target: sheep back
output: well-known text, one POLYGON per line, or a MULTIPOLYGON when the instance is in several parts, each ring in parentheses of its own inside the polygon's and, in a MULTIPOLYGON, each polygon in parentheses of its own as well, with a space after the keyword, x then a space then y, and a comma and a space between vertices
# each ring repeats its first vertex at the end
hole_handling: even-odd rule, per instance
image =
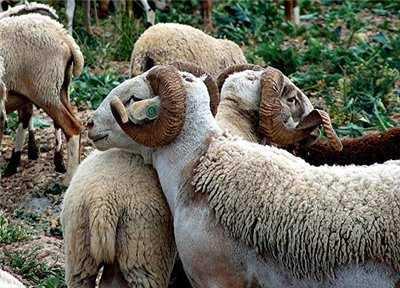
POLYGON ((147 29, 139 38, 135 44, 131 57, 131 77, 139 75, 156 65, 163 65, 180 60, 194 63, 202 67, 216 79, 224 69, 232 65, 247 63, 243 53, 239 46, 230 40, 222 39, 217 39, 208 35, 200 30, 187 25, 172 23, 159 23, 147 29))
MULTIPOLYGON (((18 16, 5 18, 0 20, 0 55, 4 57, 6 74, 5 79, 8 90, 17 92, 20 94, 36 98, 45 95, 53 95, 53 97, 58 97, 62 86, 65 80, 71 78, 71 73, 76 76, 80 74, 83 68, 84 60, 79 47, 61 24, 47 16, 34 13, 18 16), (68 67, 73 66, 73 71, 69 71, 68 67)), ((48 96, 46 100, 50 103, 56 102, 48 96)))
POLYGON ((291 270, 295 277, 311 277, 321 281, 325 276, 332 277, 337 266, 353 262, 358 263, 373 259, 400 271, 400 187, 400 171, 399 162, 363 167, 352 166, 344 167, 325 166, 314 167, 284 150, 273 147, 263 147, 247 142, 222 139, 213 142, 195 169, 192 183, 195 187, 196 191, 206 193, 210 207, 214 210, 216 219, 233 238, 240 239, 256 250, 259 255, 273 254, 283 266, 291 270))
POLYGON ((72 179, 63 201, 61 219, 64 232, 66 259, 66 276, 69 286, 75 281, 74 277, 96 273, 99 266, 105 263, 111 263, 117 260, 125 278, 132 287, 165 287, 168 282, 175 258, 175 244, 173 240, 173 234, 172 221, 168 206, 162 192, 154 169, 144 163, 142 157, 117 149, 113 149, 103 152, 95 151, 88 156, 79 166, 72 179))
POLYGON ((302 146, 297 147, 293 152, 296 156, 301 157, 309 163, 318 166, 326 164, 331 165, 347 165, 351 164, 362 165, 368 165, 376 163, 382 163, 391 159, 400 159, 400 126, 396 126, 386 131, 355 138, 342 139, 343 151, 337 151, 331 148, 329 144, 325 141, 320 140, 316 142, 311 146, 306 147, 302 146))

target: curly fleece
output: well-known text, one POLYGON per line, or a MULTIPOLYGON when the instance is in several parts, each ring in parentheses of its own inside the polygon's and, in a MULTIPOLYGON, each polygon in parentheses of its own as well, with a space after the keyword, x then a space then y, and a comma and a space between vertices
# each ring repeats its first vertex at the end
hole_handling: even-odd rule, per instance
POLYGON ((266 252, 271 252, 286 267, 292 271, 295 277, 312 277, 321 281, 326 275, 333 276, 335 267, 352 262, 361 263, 370 258, 393 267, 396 271, 400 271, 400 165, 394 161, 383 165, 361 166, 313 166, 283 150, 272 147, 264 147, 243 141, 221 137, 212 143, 195 170, 193 184, 198 192, 209 193, 208 201, 215 213, 217 219, 232 236, 240 239, 252 247, 261 255, 266 252))

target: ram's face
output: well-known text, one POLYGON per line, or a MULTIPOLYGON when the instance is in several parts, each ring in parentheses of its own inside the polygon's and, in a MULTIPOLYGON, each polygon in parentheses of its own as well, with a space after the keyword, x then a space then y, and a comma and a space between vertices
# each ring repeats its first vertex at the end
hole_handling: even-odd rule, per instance
POLYGON ((106 150, 112 148, 118 148, 130 151, 135 152, 139 145, 133 141, 120 127, 115 120, 110 109, 110 100, 116 96, 120 99, 123 104, 127 106, 136 101, 150 98, 154 96, 148 82, 145 78, 146 73, 131 79, 127 80, 112 90, 109 94, 103 101, 90 120, 88 124, 89 132, 89 137, 98 150, 106 150))
POLYGON ((292 128, 296 128, 296 127, 304 117, 308 115, 314 108, 307 96, 284 75, 284 84, 282 88, 281 98, 283 119, 287 119, 285 123, 288 127, 292 128))

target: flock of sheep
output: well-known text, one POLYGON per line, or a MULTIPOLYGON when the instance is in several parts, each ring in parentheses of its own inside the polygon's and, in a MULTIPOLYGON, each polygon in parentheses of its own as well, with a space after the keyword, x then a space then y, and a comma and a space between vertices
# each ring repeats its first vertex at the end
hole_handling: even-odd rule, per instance
MULTIPOLYGON (((176 24, 157 24, 146 30, 135 43, 131 61, 131 78, 113 89, 95 112, 88 125, 89 135, 97 149, 79 164, 81 126, 73 114, 68 98, 68 86, 72 77, 80 74, 83 66, 83 55, 74 40, 56 19, 56 13, 49 7, 32 3, 15 7, 0 15, 0 142, 6 114, 18 110, 20 122, 11 160, 6 169, 7 174, 15 173, 27 131, 30 144, 34 143, 33 126, 31 122, 33 104, 41 108, 53 119, 57 138, 56 169, 63 171, 61 137, 62 129, 68 142, 68 162, 64 182, 68 187, 63 200, 61 223, 63 228, 66 265, 66 280, 68 287, 94 287, 99 270, 103 267, 100 287, 168 287, 172 270, 179 257, 192 287, 398 287, 400 282, 400 171, 399 128, 356 139, 338 140, 326 112, 314 108, 307 96, 277 69, 248 64, 239 46, 228 40, 216 39, 191 26, 176 24), (318 140, 321 125, 325 130, 328 141, 318 140)), ((14 280, 0 270, 0 283, 14 280)), ((37 149, 29 145, 29 155, 37 158, 37 149)), ((16 282, 5 287, 24 287, 16 282)))

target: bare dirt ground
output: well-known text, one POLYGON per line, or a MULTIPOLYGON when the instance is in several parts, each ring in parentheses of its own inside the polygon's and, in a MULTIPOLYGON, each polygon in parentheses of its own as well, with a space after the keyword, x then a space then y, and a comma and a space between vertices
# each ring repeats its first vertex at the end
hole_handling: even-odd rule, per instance
MULTIPOLYGON (((66 188, 61 184, 65 174, 55 172, 53 161, 55 141, 54 130, 51 119, 41 111, 36 111, 36 116, 42 121, 50 123, 50 127, 36 129, 36 138, 40 152, 38 160, 29 160, 27 156, 27 147, 25 147, 21 160, 21 165, 16 175, 2 179, 0 189, 0 214, 4 214, 10 219, 26 219, 27 215, 34 215, 36 220, 32 228, 36 233, 26 240, 6 245, 0 243, 0 251, 18 252, 25 256, 31 254, 40 263, 54 267, 62 268, 64 264, 63 242, 61 235, 61 227, 59 219, 60 213, 60 207, 66 188)), ((2 156, 6 164, 11 156, 13 141, 13 135, 4 135, 3 142, 2 156)), ((94 149, 87 135, 87 131, 84 126, 82 133, 82 148, 81 161, 94 149)), ((76 113, 82 124, 86 124, 93 111, 85 110, 76 113)), ((12 271, 7 267, 9 263, 4 252, 0 254, 0 267, 5 270, 12 271)), ((14 274, 18 278, 29 287, 32 283, 14 274)), ((64 155, 66 155, 66 144, 64 138, 64 155)))

